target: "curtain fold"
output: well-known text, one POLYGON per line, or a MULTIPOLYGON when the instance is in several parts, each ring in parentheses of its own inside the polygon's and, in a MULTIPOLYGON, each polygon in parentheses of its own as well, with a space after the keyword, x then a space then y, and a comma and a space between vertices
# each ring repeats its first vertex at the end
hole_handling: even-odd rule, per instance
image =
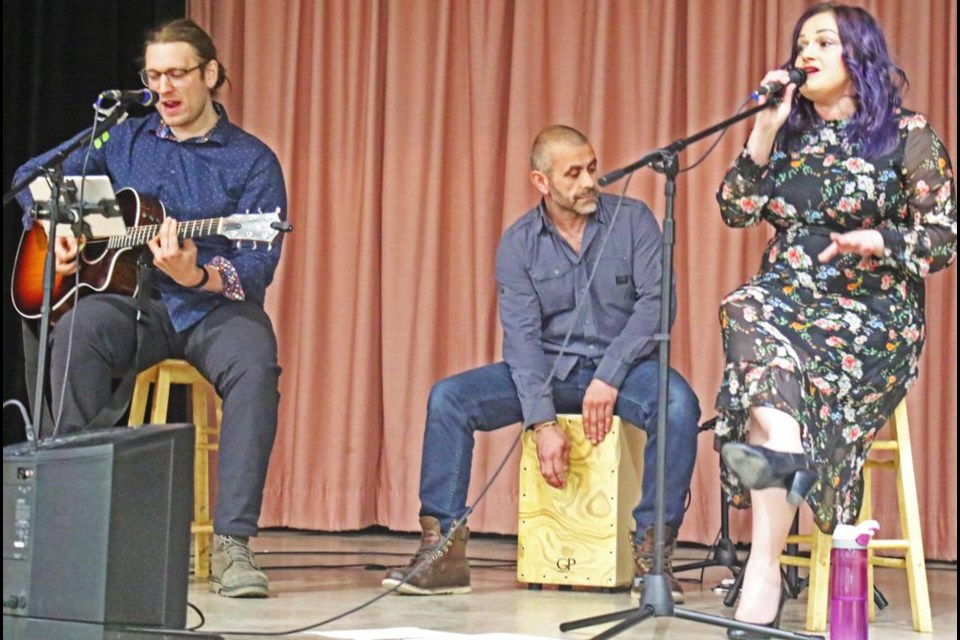
MULTIPOLYGON (((500 233, 537 200, 528 178, 528 150, 536 133, 553 122, 570 123, 592 139, 603 173, 732 115, 765 72, 786 59, 793 23, 810 3, 799 0, 684 1, 490 0, 279 0, 241 3, 191 0, 188 13, 211 31, 233 83, 222 97, 232 118, 275 148, 285 169, 293 226, 267 305, 281 342, 281 428, 271 465, 261 525, 345 531, 377 524, 400 530, 416 529, 420 452, 427 397, 434 380, 501 358, 493 263, 500 233)), ((717 309, 721 298, 755 272, 770 231, 762 226, 740 231, 723 227, 713 194, 750 130, 743 123, 731 129, 702 164, 678 178, 676 266, 680 312, 673 331, 672 364, 690 380, 709 418, 723 368, 717 309)), ((909 403, 927 556, 956 560, 956 267, 932 277, 928 285, 927 346, 909 403)), ((877 17, 912 84, 905 105, 928 115, 956 162, 956 1, 878 1, 861 3, 877 17)), ((682 539, 710 543, 719 525, 718 460, 708 434, 702 436, 682 539)), ((516 453, 469 522, 475 531, 516 532, 518 458, 516 453)), ((492 475, 518 432, 516 427, 477 436, 470 500, 492 475)), ((644 200, 663 218, 663 177, 650 170, 635 174, 626 193, 644 200)), ((892 478, 880 477, 876 513, 894 513, 896 497, 892 478)), ((693 164, 714 140, 694 144, 680 155, 681 168, 693 164)), ((733 517, 735 538, 748 538, 749 512, 733 517)))

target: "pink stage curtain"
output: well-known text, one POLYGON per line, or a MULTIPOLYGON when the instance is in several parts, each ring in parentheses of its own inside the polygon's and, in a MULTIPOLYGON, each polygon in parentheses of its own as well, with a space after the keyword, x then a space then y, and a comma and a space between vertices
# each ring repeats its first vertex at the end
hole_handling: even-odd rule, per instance
MULTIPOLYGON (((707 0, 268 0, 239 2, 190 0, 189 15, 211 30, 233 83, 221 96, 232 119, 270 143, 285 168, 293 226, 268 303, 281 347, 281 426, 269 476, 261 525, 323 530, 351 530, 377 524, 400 530, 416 529, 421 440, 427 395, 434 380, 501 358, 493 259, 500 233, 537 200, 528 180, 528 149, 536 133, 550 123, 569 123, 592 138, 604 172, 731 115, 766 71, 785 60, 793 23, 808 4, 801 0, 718 2, 707 0)), ((678 179, 676 262, 680 311, 674 334, 672 364, 689 378, 709 418, 722 369, 718 300, 756 271, 769 229, 726 229, 720 219, 713 193, 749 131, 743 123, 729 132, 706 162, 678 179)), ((929 282, 927 340, 920 379, 908 396, 928 557, 956 560, 957 272, 952 268, 929 282)), ((877 0, 862 3, 877 16, 912 85, 905 104, 928 115, 957 161, 956 1, 877 0)), ((718 464, 710 435, 703 435, 682 539, 710 543, 719 527, 718 464)), ((476 531, 516 532, 516 454, 469 522, 476 531)), ((516 427, 477 437, 471 501, 489 478, 517 433, 516 427)), ((628 192, 663 214, 663 179, 650 171, 636 174, 628 192)), ((892 478, 881 480, 878 514, 894 513, 895 501, 892 478)), ((681 154, 681 166, 692 164, 710 144, 702 141, 681 154)), ((735 537, 746 539, 748 512, 734 517, 735 537)), ((897 529, 893 518, 884 518, 884 528, 897 529)))

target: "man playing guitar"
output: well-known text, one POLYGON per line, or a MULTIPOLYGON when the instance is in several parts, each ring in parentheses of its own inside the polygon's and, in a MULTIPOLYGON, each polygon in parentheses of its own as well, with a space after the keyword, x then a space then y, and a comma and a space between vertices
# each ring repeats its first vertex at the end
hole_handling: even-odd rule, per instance
MULTIPOLYGON (((213 591, 232 597, 267 597, 268 577, 257 567, 247 539, 256 534, 268 462, 276 433, 279 398, 276 336, 262 303, 280 257, 281 239, 266 247, 255 247, 214 235, 182 240, 184 222, 241 212, 286 211, 286 194, 282 171, 276 156, 264 143, 229 122, 224 108, 212 98, 227 77, 210 36, 192 21, 180 19, 161 26, 147 36, 141 78, 159 97, 155 112, 144 118, 131 118, 111 129, 109 139, 92 151, 84 168, 86 147, 69 155, 63 163, 64 174, 107 174, 116 188, 129 188, 163 202, 167 214, 146 244, 156 270, 138 300, 111 292, 83 297, 54 327, 51 348, 52 409, 60 433, 86 428, 111 400, 113 379, 172 357, 187 359, 212 383, 223 401, 211 583, 213 591)), ((66 280, 77 270, 82 251, 77 238, 56 238, 56 273, 66 280)), ((28 162, 16 172, 24 177, 59 151, 59 147, 28 162)), ((33 203, 26 191, 19 200, 26 211, 33 203)))

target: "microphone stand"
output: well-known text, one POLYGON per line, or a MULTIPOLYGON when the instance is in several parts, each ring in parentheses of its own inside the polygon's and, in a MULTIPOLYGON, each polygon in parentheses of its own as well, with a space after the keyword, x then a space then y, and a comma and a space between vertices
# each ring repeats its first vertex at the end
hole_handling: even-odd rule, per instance
POLYGON ((673 280, 673 246, 675 242, 674 206, 677 176, 679 169, 677 154, 690 144, 724 129, 763 110, 780 103, 781 97, 772 97, 764 104, 753 107, 689 137, 676 140, 667 146, 647 154, 633 163, 602 176, 598 181, 601 186, 605 186, 645 166, 649 166, 666 177, 665 191, 666 199, 662 238, 662 253, 660 331, 654 338, 659 344, 659 375, 656 468, 654 560, 653 571, 644 576, 642 597, 637 608, 563 623, 559 627, 562 632, 600 624, 620 621, 615 625, 595 636, 592 640, 603 640, 611 638, 651 617, 674 617, 722 627, 751 631, 771 637, 795 640, 823 640, 822 636, 796 633, 674 607, 668 582, 663 574, 664 556, 664 505, 666 420, 668 397, 668 381, 670 346, 670 303, 673 280))
POLYGON ((57 228, 62 219, 60 208, 60 201, 63 179, 62 164, 72 152, 96 139, 127 116, 128 105, 118 102, 116 107, 102 120, 98 120, 94 126, 86 130, 70 144, 15 185, 3 197, 3 206, 8 203, 34 180, 42 175, 51 175, 51 196, 47 251, 45 255, 43 274, 43 289, 38 344, 38 357, 32 423, 26 426, 27 438, 35 447, 39 440, 45 384, 52 290, 55 282, 55 245, 57 228))

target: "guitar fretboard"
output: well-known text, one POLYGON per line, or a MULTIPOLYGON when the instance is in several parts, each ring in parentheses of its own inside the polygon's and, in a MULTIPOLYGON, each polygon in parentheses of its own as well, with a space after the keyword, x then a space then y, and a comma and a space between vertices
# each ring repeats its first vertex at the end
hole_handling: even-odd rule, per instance
MULTIPOLYGON (((158 234, 160 225, 155 224, 132 227, 128 229, 124 235, 112 236, 108 242, 108 249, 114 249, 128 248, 143 245, 158 234)), ((179 222, 177 226, 177 233, 179 238, 194 238, 218 234, 224 218, 212 218, 199 220, 179 222)))

